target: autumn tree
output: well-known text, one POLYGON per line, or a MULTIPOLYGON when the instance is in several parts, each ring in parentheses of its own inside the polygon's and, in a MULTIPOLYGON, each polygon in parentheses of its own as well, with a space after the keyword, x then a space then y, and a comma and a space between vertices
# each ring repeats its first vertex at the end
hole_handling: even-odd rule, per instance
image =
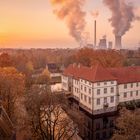
POLYGON ((16 68, 10 67, 6 67, 4 68, 0 68, 0 96, 1 96, 3 101, 3 105, 8 115, 11 119, 15 121, 14 118, 15 120, 15 111, 17 108, 19 102, 19 98, 23 95, 24 91, 24 76, 15 69, 16 68))
POLYGON ((62 140, 66 139, 68 140, 72 138, 75 134, 77 131, 77 126, 72 120, 66 113, 65 110, 69 111, 68 110, 67 108, 66 110, 67 104, 65 101, 63 96, 61 95, 52 94, 49 90, 41 90, 40 92, 40 89, 32 89, 28 94, 26 100, 26 106, 28 114, 28 121, 30 128, 29 126, 32 135, 32 139, 53 140, 62 140))
POLYGON ((49 84, 50 80, 50 71, 49 73, 48 69, 44 69, 40 75, 36 78, 35 83, 38 84, 49 84))
POLYGON ((13 65, 12 59, 11 58, 9 54, 7 53, 2 53, 0 56, 0 67, 8 67, 13 65))
POLYGON ((122 109, 120 115, 117 120, 116 123, 117 130, 116 128, 115 133, 113 136, 112 140, 139 140, 140 138, 140 110, 138 109, 137 109, 133 111, 128 110, 126 109, 122 109))
POLYGON ((73 55, 68 58, 67 63, 74 63, 72 62, 80 63, 84 65, 89 67, 92 66, 97 65, 95 64, 100 64, 105 67, 117 67, 122 66, 124 62, 124 57, 118 52, 120 51, 112 50, 95 50, 91 48, 82 48, 73 55))

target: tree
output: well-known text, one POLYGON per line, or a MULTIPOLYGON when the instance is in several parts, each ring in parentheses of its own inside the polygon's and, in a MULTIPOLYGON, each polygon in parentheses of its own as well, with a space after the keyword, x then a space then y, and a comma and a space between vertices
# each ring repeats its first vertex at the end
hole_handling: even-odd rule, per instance
POLYGON ((124 62, 124 58, 118 51, 112 50, 94 50, 91 48, 83 48, 79 50, 76 53, 70 57, 69 58, 66 63, 66 64, 70 62, 71 63, 72 61, 72 63, 74 62, 83 64, 85 66, 89 66, 87 67, 93 66, 97 64, 100 64, 105 67, 117 67, 122 66, 124 62), (71 62, 69 59, 72 58, 71 62))
POLYGON ((0 67, 8 67, 13 65, 12 59, 11 59, 10 55, 6 53, 2 53, 0 56, 0 67))
POLYGON ((51 140, 62 140, 66 139, 68 140, 72 138, 77 131, 77 126, 72 120, 66 113, 64 110, 66 110, 66 103, 62 95, 58 95, 50 93, 49 89, 48 91, 47 89, 47 93, 45 89, 44 91, 39 89, 32 89, 28 94, 26 98, 26 102, 25 102, 28 114, 28 120, 32 136, 34 139, 51 140))
POLYGON ((40 73, 42 74, 38 76, 35 81, 36 84, 49 84, 50 80, 50 74, 48 70, 49 69, 46 69, 42 71, 44 72, 40 73))
POLYGON ((17 107, 19 102, 19 97, 20 99, 22 95, 23 96, 25 86, 24 88, 24 75, 23 75, 16 70, 15 68, 11 67, 6 67, 4 68, 0 68, 0 96, 1 96, 3 101, 3 105, 7 113, 10 118, 10 119, 14 121, 15 119, 15 111, 17 107))
POLYGON ((137 109, 134 111, 130 111, 126 109, 122 109, 119 117, 117 120, 116 125, 117 128, 114 135, 113 136, 112 140, 138 140, 140 139, 140 110, 138 109, 137 109))
POLYGON ((26 73, 30 75, 30 73, 31 75, 34 69, 34 67, 32 61, 28 61, 26 64, 26 73))

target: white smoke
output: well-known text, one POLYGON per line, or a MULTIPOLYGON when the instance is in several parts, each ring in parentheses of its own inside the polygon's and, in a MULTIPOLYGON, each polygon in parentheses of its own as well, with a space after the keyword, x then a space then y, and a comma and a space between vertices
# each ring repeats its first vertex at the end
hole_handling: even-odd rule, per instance
POLYGON ((124 0, 103 0, 104 4, 108 6, 108 7, 111 11, 112 13, 112 17, 110 19, 111 24, 114 29, 113 28, 113 33, 118 36, 121 36, 125 34, 131 27, 131 23, 135 20, 137 20, 137 18, 134 13, 134 9, 135 9, 132 3, 130 4, 131 3, 126 3, 126 1, 124 0))
POLYGON ((82 10, 82 6, 84 5, 85 0, 52 0, 52 3, 55 5, 59 5, 59 7, 54 10, 54 12, 60 19, 65 20, 66 23, 69 29, 69 32, 71 36, 75 38, 75 40, 79 42, 80 44, 82 41, 82 34, 84 30, 86 24, 85 19, 85 17, 86 13, 82 10))

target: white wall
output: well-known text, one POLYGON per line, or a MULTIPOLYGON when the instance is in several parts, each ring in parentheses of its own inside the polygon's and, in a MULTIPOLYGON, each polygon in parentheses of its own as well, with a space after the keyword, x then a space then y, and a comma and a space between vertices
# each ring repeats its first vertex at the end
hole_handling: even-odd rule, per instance
POLYGON ((62 91, 62 84, 61 83, 57 83, 53 85, 51 85, 51 91, 54 92, 58 92, 62 91))
POLYGON ((140 83, 139 81, 138 85, 135 83, 133 83, 133 87, 131 87, 131 83, 129 83, 128 82, 126 90, 124 87, 124 84, 118 85, 117 86, 117 81, 106 81, 102 82, 92 83, 89 81, 82 79, 72 79, 65 76, 62 76, 62 89, 66 91, 68 91, 69 84, 72 83, 72 92, 74 96, 79 102, 82 107, 88 111, 92 112, 92 109, 97 115, 102 109, 104 112, 105 107, 105 103, 106 104, 109 106, 106 108, 106 112, 112 111, 116 110, 117 106, 120 102, 124 102, 134 100, 140 99, 140 83), (124 93, 126 92, 127 93, 127 97, 124 97, 124 93), (97 104, 97 100, 99 99, 100 100, 100 104, 97 104), (112 102, 111 103, 111 98, 114 98, 114 101, 112 102), (100 90, 100 94, 97 94, 97 91, 100 90), (133 95, 131 97, 130 95, 131 91, 133 95), (114 91, 112 92, 111 90, 113 87, 114 91), (138 91, 138 95, 136 95, 136 91, 138 91), (105 88, 107 91, 107 93, 105 93, 105 88), (106 99, 106 103, 105 102, 106 99))
POLYGON ((91 83, 91 82, 86 80, 80 79, 80 103, 87 107, 88 109, 92 110, 92 106, 93 104, 92 97, 93 90, 92 86, 93 88, 93 83, 91 83), (86 96, 86 101, 85 99, 86 96), (90 99, 90 103, 89 101, 90 99), (84 98, 81 98, 82 97, 84 98))
POLYGON ((61 75, 61 73, 50 73, 50 76, 51 78, 56 77, 60 77, 61 75))
POLYGON ((132 83, 124 84, 120 84, 118 87, 119 93, 119 102, 125 102, 129 101, 136 100, 140 99, 140 82, 138 83, 132 83), (125 94, 128 96, 124 97, 124 95, 125 94), (138 95, 136 95, 136 92, 138 92, 138 95), (125 89, 125 85, 127 86, 125 89), (133 84, 132 88, 131 86, 133 84), (132 93, 132 97, 131 95, 132 93))
POLYGON ((68 86, 69 82, 67 81, 69 81, 67 76, 62 75, 62 90, 68 91, 68 86))
POLYGON ((80 99, 80 90, 79 89, 80 83, 78 79, 73 79, 72 83, 73 81, 73 93, 74 97, 78 100, 80 99))
POLYGON ((94 89, 93 93, 94 97, 94 110, 99 110, 104 108, 104 103, 105 97, 107 101, 105 102, 108 104, 108 108, 112 107, 116 107, 118 105, 117 96, 117 81, 104 81, 106 82, 102 82, 94 83, 94 89), (112 101, 111 103, 111 97, 115 98, 114 99, 113 103, 112 101), (100 104, 97 104, 97 100, 99 99, 100 100, 100 104), (111 88, 114 88, 114 92, 111 92, 111 88), (107 93, 104 93, 104 89, 107 89, 107 93), (100 90, 100 94, 97 93, 98 90, 100 90))

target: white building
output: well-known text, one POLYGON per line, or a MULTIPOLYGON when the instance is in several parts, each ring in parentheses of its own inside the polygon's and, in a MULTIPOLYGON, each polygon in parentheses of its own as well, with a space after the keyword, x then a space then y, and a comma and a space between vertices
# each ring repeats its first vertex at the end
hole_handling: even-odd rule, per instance
POLYGON ((111 68, 109 69, 101 67, 103 66, 98 65, 94 67, 91 68, 80 65, 72 64, 66 69, 65 70, 62 76, 62 88, 64 91, 72 93, 73 98, 79 102, 79 106, 87 111, 92 114, 99 114, 109 112, 116 111, 119 103, 124 102, 136 100, 140 100, 140 67, 115 68, 111 68))

